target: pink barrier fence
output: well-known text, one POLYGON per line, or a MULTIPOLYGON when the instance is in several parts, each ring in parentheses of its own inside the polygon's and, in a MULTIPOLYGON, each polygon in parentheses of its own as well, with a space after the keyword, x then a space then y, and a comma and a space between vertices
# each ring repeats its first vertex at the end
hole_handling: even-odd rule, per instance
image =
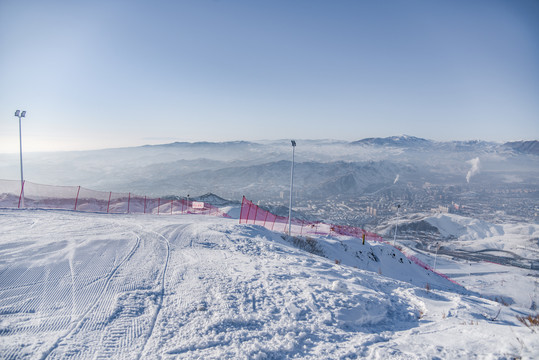
MULTIPOLYGON (((383 241, 383 238, 378 235, 356 227, 328 224, 320 222, 311 222, 295 219, 291 219, 291 235, 337 235, 355 236, 361 239, 364 233, 366 240, 377 241, 383 241)), ((240 223, 260 225, 274 231, 278 231, 288 233, 288 217, 277 216, 259 207, 252 202, 243 197, 240 215, 240 223)))
POLYGON ((89 212, 123 214, 132 213, 155 214, 199 214, 226 217, 230 217, 217 207, 210 204, 183 199, 173 199, 151 198, 130 193, 123 193, 96 191, 78 186, 56 186, 37 184, 25 181, 21 187, 20 181, 0 180, 0 207, 7 208, 23 208, 56 209, 89 212))
MULTIPOLYGON (((291 235, 320 235, 324 236, 331 235, 342 235, 356 237, 361 239, 364 233, 367 241, 374 241, 383 242, 391 246, 393 246, 387 242, 380 236, 374 233, 368 232, 360 228, 349 226, 327 224, 320 222, 309 222, 295 219, 291 219, 291 235)), ((240 215, 240 224, 253 224, 260 225, 273 231, 278 231, 288 233, 288 217, 284 217, 275 215, 266 210, 262 209, 252 202, 243 197, 240 215)), ((462 286, 446 275, 436 271, 413 255, 407 255, 401 248, 396 249, 400 251, 411 261, 417 265, 440 276, 457 285, 462 286)))
POLYGON ((407 255, 404 251, 403 253, 408 259, 413 262, 417 265, 424 268, 425 269, 435 273, 440 276, 457 285, 461 286, 463 286, 458 283, 450 278, 446 275, 442 273, 438 272, 420 260, 416 257, 412 255, 407 255))

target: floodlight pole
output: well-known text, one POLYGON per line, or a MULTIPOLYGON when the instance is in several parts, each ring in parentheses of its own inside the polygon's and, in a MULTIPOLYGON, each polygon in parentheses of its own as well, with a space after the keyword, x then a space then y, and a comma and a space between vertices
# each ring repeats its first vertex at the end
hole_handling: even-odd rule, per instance
POLYGON ((21 204, 23 208, 24 206, 24 184, 23 171, 22 150, 22 139, 21 122, 21 118, 25 117, 27 111, 23 111, 17 110, 16 109, 15 116, 19 118, 19 128, 20 148, 20 160, 21 180, 21 204))
POLYGON ((294 159, 296 143, 295 140, 291 140, 292 148, 293 148, 292 157, 291 173, 290 190, 289 207, 288 228, 288 234, 290 237, 291 233, 291 213, 292 209, 293 191, 293 186, 294 166, 294 159))
POLYGON ((434 270, 436 270, 437 254, 440 247, 440 244, 438 243, 436 243, 436 250, 434 262, 434 270))
POLYGON ((398 225, 399 215, 400 203, 397 207, 397 219, 395 229, 394 237, 393 246, 395 246, 397 230, 398 225))

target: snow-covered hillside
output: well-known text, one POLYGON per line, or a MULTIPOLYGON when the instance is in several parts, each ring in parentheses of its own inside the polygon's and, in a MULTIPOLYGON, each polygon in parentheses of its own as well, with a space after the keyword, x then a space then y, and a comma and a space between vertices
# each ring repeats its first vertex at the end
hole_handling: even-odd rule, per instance
MULTIPOLYGON (((476 258, 481 256, 490 261, 506 263, 504 259, 517 261, 522 268, 539 268, 539 225, 525 222, 513 222, 491 223, 483 220, 452 214, 423 214, 411 214, 400 221, 398 241, 402 245, 408 246, 418 250, 422 249, 433 252, 436 246, 439 245, 440 252, 476 258)), ((393 236, 395 224, 385 224, 376 229, 380 233, 393 236)))
MULTIPOLYGON (((253 225, 238 225, 237 220, 193 215, 169 216, 85 214, 66 211, 0 210, 0 358, 73 359, 80 358, 165 359, 275 359, 298 358, 312 359, 397 358, 502 358, 539 356, 538 336, 516 319, 532 312, 516 304, 507 307, 485 298, 475 289, 465 290, 406 261, 395 249, 383 244, 360 244, 357 238, 290 239, 253 225)), ((453 268, 453 276, 463 275, 469 269, 445 258, 442 265, 453 268)))
POLYGON ((434 216, 430 216, 426 218, 427 222, 439 229, 442 236, 452 240, 443 244, 447 248, 470 251, 502 250, 512 252, 524 257, 530 257, 531 253, 536 252, 539 256, 539 225, 526 223, 506 224, 492 224, 481 220, 450 214, 441 214, 434 216))

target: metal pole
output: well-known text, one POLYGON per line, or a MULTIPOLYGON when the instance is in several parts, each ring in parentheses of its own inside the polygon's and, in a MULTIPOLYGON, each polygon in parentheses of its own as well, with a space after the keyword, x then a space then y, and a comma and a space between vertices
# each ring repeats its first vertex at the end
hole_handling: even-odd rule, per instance
POLYGON ((22 207, 25 207, 24 202, 24 183, 23 170, 22 149, 22 139, 21 118, 25 117, 26 111, 22 111, 17 110, 15 113, 15 116, 18 117, 19 121, 19 128, 20 148, 20 160, 21 180, 21 203, 22 207))
POLYGON ((289 232, 288 230, 289 237, 291 234, 291 213, 292 209, 293 191, 293 183, 294 167, 294 163, 295 149, 296 143, 294 140, 290 140, 293 148, 292 159, 291 174, 290 189, 289 210, 288 224, 289 232))
POLYGON ((397 230, 398 225, 399 215, 400 203, 397 208, 397 221, 396 223, 394 237, 393 246, 395 246, 397 230))
POLYGON ((438 242, 436 245, 436 250, 434 262, 434 270, 436 270, 437 254, 440 246, 438 242))

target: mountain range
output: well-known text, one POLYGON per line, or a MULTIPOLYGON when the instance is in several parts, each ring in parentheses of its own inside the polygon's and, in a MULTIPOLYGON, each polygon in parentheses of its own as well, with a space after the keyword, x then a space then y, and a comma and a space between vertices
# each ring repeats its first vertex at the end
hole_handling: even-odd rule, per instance
MULTIPOLYGON (((236 200, 245 194, 253 198, 282 198, 289 187, 292 149, 289 139, 253 142, 242 141, 226 142, 178 142, 167 144, 103 150, 24 154, 25 176, 31 182, 60 185, 79 185, 98 190, 130 192, 151 195, 198 195, 210 192, 236 200)), ((320 140, 298 140, 295 152, 295 190, 307 197, 327 199, 340 195, 354 196, 401 184, 466 184, 468 180, 486 185, 510 183, 538 184, 539 175, 538 141, 521 141, 502 144, 477 140, 440 142, 405 135, 382 138, 369 138, 356 141, 320 140), (472 175, 473 158, 477 166, 472 175)), ((0 178, 16 180, 19 176, 19 154, 0 154, 0 178)))

